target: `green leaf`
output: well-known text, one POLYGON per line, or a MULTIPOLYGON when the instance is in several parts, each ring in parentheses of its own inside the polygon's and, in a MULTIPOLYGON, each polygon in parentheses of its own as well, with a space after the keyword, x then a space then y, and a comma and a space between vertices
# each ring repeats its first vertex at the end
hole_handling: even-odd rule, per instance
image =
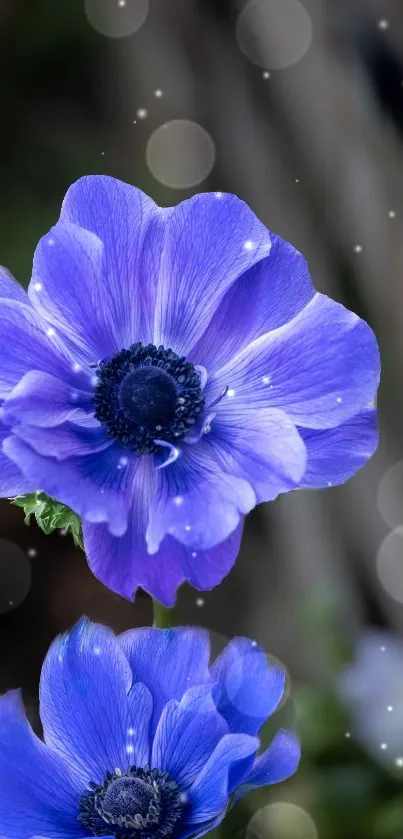
POLYGON ((16 505, 23 509, 25 514, 24 523, 29 526, 33 514, 38 525, 44 533, 48 535, 56 530, 63 530, 65 534, 71 535, 76 546, 83 549, 81 522, 80 518, 71 510, 44 493, 40 491, 37 492, 18 496, 10 500, 16 505))

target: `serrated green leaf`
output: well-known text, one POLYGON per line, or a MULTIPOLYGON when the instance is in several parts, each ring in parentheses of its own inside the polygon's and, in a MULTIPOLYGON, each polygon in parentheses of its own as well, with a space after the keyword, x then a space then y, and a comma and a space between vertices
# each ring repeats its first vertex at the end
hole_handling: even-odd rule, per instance
POLYGON ((34 515, 36 522, 43 532, 48 535, 57 530, 62 530, 72 536, 75 546, 83 548, 81 524, 80 518, 71 510, 49 496, 39 490, 38 492, 28 494, 15 497, 11 501, 16 505, 23 509, 25 514, 24 523, 29 526, 31 520, 31 516, 34 515))

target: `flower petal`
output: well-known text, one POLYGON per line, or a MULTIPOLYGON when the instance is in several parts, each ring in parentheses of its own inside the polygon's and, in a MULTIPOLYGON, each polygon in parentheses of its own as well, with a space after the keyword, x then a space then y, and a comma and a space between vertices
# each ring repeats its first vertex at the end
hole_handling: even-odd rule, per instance
MULTIPOLYGON (((38 488, 72 509, 83 519, 93 522, 107 521, 111 532, 120 535, 126 531, 130 500, 127 489, 131 482, 129 475, 132 467, 121 469, 122 450, 116 443, 104 449, 101 441, 102 449, 91 453, 84 457, 79 455, 62 460, 40 454, 20 437, 14 435, 8 437, 3 443, 3 451, 21 470, 24 476, 38 488)), ((60 440, 61 449, 59 456, 66 453, 66 449, 71 443, 62 436, 60 440)), ((35 443, 40 449, 41 445, 37 432, 35 443)))
POLYGON ((191 810, 186 821, 195 824, 215 818, 221 813, 224 817, 226 807, 229 802, 229 797, 242 778, 238 777, 237 765, 244 767, 259 747, 259 739, 245 734, 228 734, 222 738, 200 774, 190 789, 188 794, 191 810))
POLYGON ((209 380, 206 387, 206 398, 212 399, 228 385, 236 406, 241 410, 255 411, 264 407, 279 407, 297 424, 309 428, 332 428, 353 416, 373 399, 379 380, 379 352, 374 334, 365 322, 339 304, 320 294, 316 294, 301 313, 288 324, 258 339, 236 356, 209 380))
POLYGON ((301 483, 301 487, 316 488, 342 484, 362 468, 377 448, 379 435, 377 426, 376 411, 372 409, 366 409, 337 427, 321 431, 309 429, 299 428, 299 432, 306 445, 308 456, 307 468, 301 483))
POLYGON ((235 531, 224 541, 209 550, 195 550, 180 543, 175 539, 168 536, 162 541, 159 551, 151 556, 148 552, 143 528, 135 513, 135 505, 124 536, 119 537, 111 536, 106 525, 84 523, 83 528, 85 549, 90 567, 96 577, 112 590, 129 599, 133 599, 139 586, 152 596, 167 606, 174 606, 177 588, 186 580, 198 590, 209 591, 219 584, 232 568, 238 554, 242 535, 243 521, 239 524, 235 531))
POLYGON ((126 740, 127 744, 126 749, 131 764, 141 767, 149 765, 150 759, 150 726, 153 710, 153 700, 151 692, 145 684, 137 681, 132 687, 128 695, 129 719, 129 726, 126 740))
POLYGON ((212 430, 207 439, 215 454, 217 461, 225 472, 245 479, 253 488, 258 503, 275 499, 278 494, 296 488, 305 472, 307 456, 305 445, 295 425, 284 412, 277 409, 263 408, 256 412, 242 412, 227 399, 225 406, 218 406, 217 417, 212 424, 212 430))
POLYGON ((177 627, 166 630, 147 627, 128 631, 119 636, 119 641, 131 668, 134 682, 140 681, 150 690, 153 700, 153 712, 150 736, 154 733, 164 707, 169 700, 181 700, 185 693, 192 687, 211 683, 209 668, 210 645, 207 631, 190 627, 177 627))
POLYGON ((33 732, 26 718, 23 704, 18 691, 10 691, 0 698, 0 833, 10 839, 30 839, 35 834, 43 834, 48 839, 73 839, 82 835, 82 828, 76 818, 77 803, 79 796, 84 790, 86 782, 62 760, 61 756, 51 751, 33 732))
POLYGON ((245 786, 243 791, 241 788, 238 798, 250 792, 255 788, 281 782, 290 777, 297 769, 299 764, 301 753, 300 741, 291 733, 281 729, 276 735, 267 750, 261 755, 257 757, 251 771, 245 781, 245 786))
MULTIPOLYGON (((166 211, 162 210, 146 195, 137 188, 107 176, 89 176, 80 179, 70 187, 64 199, 60 219, 61 224, 72 223, 94 233, 103 243, 103 271, 99 296, 103 312, 98 312, 96 318, 110 326, 116 350, 129 346, 135 341, 152 341, 152 313, 154 305, 154 291, 156 284, 163 241, 160 231, 160 220, 166 211)), ((77 305, 82 305, 82 292, 76 288, 77 305)), ((92 289, 92 300, 99 293, 92 289)), ((91 324, 95 319, 94 312, 91 316, 91 324)))
POLYGON ((171 700, 165 705, 158 724, 153 744, 152 765, 164 770, 186 791, 196 779, 223 736, 228 733, 228 726, 218 712, 211 696, 211 687, 207 690, 198 688, 187 691, 181 701, 171 700))
POLYGON ((27 294, 24 288, 18 283, 7 269, 1 266, 0 267, 0 299, 17 300, 23 303, 27 304, 28 302, 27 294))
POLYGON ((226 720, 232 732, 242 732, 252 735, 257 734, 263 724, 274 711, 280 702, 284 692, 285 674, 281 668, 269 665, 265 652, 247 638, 235 638, 228 645, 215 662, 211 670, 212 677, 219 683, 220 688, 216 698, 218 710, 226 720))
POLYGON ((35 370, 29 370, 20 380, 7 397, 3 406, 2 415, 5 421, 12 425, 13 420, 27 424, 48 427, 56 426, 68 419, 72 419, 85 413, 93 412, 91 401, 90 392, 75 388, 63 381, 50 374, 35 370))
POLYGON ((218 198, 215 193, 203 193, 184 201, 166 213, 164 243, 155 307, 155 320, 154 343, 170 347, 179 354, 187 355, 206 329, 226 291, 236 279, 270 252, 271 242, 269 233, 244 202, 233 195, 225 194, 218 198))
POLYGON ((11 430, 0 421, 0 498, 9 498, 31 492, 36 491, 37 487, 33 482, 25 478, 15 463, 3 453, 2 448, 3 441, 9 437, 11 430))
POLYGON ((294 318, 307 304, 316 292, 310 278, 307 262, 294 247, 275 234, 270 233, 272 246, 268 256, 243 273, 233 284, 226 293, 205 332, 191 352, 191 359, 197 360, 209 369, 210 374, 224 364, 244 347, 265 333, 278 328, 294 318))
POLYGON ((116 766, 125 772, 131 761, 126 749, 128 742, 128 731, 131 723, 127 696, 131 686, 131 670, 118 642, 111 630, 83 619, 67 634, 56 639, 50 648, 43 665, 40 688, 40 710, 45 742, 60 753, 68 764, 78 768, 84 779, 98 783, 102 781, 107 771, 114 771, 116 766))
POLYGON ((52 338, 46 334, 47 325, 39 317, 30 306, 22 304, 16 300, 0 300, 0 355, 1 359, 0 376, 0 398, 8 395, 9 391, 17 384, 23 375, 31 369, 33 359, 35 369, 54 375, 70 383, 74 387, 80 387, 82 379, 80 374, 75 373, 73 365, 66 348, 57 335, 52 333, 52 338))
POLYGON ((223 541, 237 528, 243 516, 255 506, 256 500, 255 494, 249 483, 241 477, 227 474, 220 469, 213 452, 206 441, 201 440, 196 446, 183 446, 180 458, 165 469, 159 472, 159 481, 155 498, 151 503, 146 537, 149 553, 156 553, 165 535, 169 534, 182 543, 196 551, 209 549, 223 541))

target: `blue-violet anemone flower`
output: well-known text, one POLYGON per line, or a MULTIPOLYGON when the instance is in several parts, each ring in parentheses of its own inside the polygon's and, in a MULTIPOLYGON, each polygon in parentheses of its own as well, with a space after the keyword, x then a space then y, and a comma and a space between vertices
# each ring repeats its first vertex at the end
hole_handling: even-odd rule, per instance
POLYGON ((265 653, 246 638, 233 639, 209 669, 209 640, 207 632, 196 628, 130 630, 117 638, 109 629, 83 620, 70 632, 54 641, 43 664, 40 688, 40 709, 44 743, 34 734, 26 718, 19 691, 11 691, 0 698, 0 834, 3 839, 78 839, 95 836, 122 839, 177 839, 203 835, 222 821, 231 802, 258 787, 285 780, 297 769, 300 755, 299 743, 293 734, 280 729, 267 749, 259 754, 258 731, 280 702, 284 688, 284 671, 268 665, 265 653))
POLYGON ((377 446, 375 411, 370 407, 380 378, 377 341, 367 324, 340 304, 315 291, 303 256, 278 236, 269 232, 243 201, 228 193, 199 194, 173 208, 160 208, 137 188, 104 176, 83 177, 68 190, 59 221, 37 246, 28 294, 3 270, 0 274, 0 494, 6 497, 41 490, 74 510, 82 519, 85 550, 93 573, 113 590, 131 599, 139 585, 166 605, 173 605, 177 587, 185 580, 204 591, 218 584, 233 565, 239 549, 244 516, 257 504, 299 487, 325 487, 344 482, 364 464, 377 446))

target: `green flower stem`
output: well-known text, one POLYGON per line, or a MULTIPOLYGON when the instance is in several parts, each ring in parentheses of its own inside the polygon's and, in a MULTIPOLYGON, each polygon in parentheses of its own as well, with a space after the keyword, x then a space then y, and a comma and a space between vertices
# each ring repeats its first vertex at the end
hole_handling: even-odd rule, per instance
POLYGON ((166 607, 158 601, 152 598, 153 610, 153 626, 156 628, 169 628, 173 627, 177 625, 175 618, 175 610, 166 607))

